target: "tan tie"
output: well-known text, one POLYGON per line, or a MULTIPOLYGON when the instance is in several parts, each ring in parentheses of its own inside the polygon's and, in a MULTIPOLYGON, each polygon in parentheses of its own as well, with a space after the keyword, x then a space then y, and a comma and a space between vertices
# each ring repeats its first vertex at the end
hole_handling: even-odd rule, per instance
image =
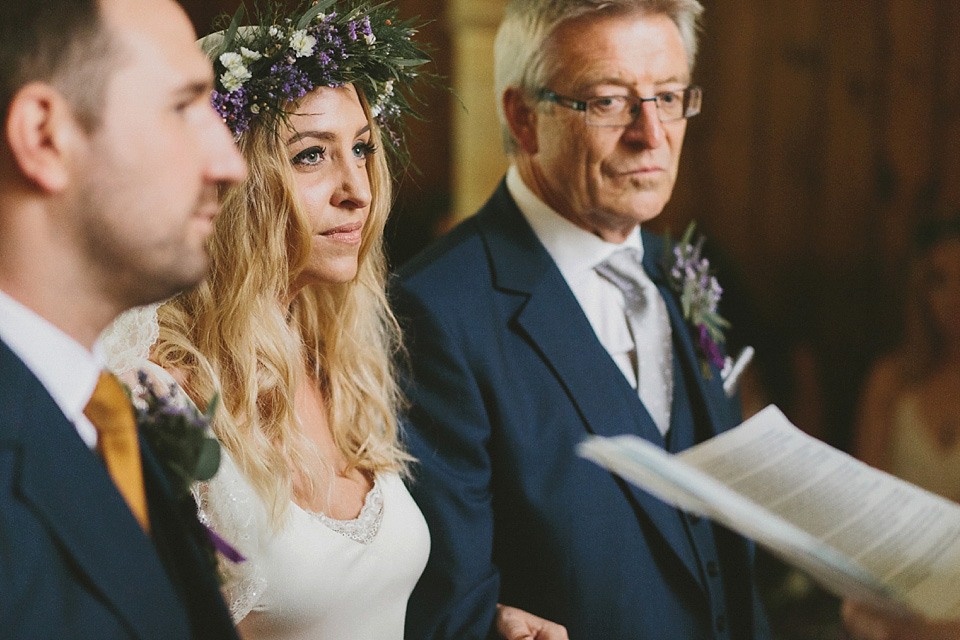
POLYGON ((150 531, 137 433, 132 404, 122 386, 113 374, 101 372, 95 391, 83 412, 98 431, 98 449, 102 456, 110 476, 145 532, 150 531))

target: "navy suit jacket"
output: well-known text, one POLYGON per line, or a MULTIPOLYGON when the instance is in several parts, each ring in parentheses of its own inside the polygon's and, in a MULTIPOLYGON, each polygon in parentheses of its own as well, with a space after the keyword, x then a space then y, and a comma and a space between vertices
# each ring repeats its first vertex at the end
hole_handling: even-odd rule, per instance
POLYGON ((197 538, 204 533, 196 519, 175 503, 161 469, 145 443, 141 440, 144 477, 152 535, 145 535, 95 452, 91 451, 39 381, 9 348, 0 340, 0 637, 14 639, 171 639, 236 640, 235 631, 221 597, 215 575, 206 565, 197 538))
POLYGON ((404 439, 418 461, 410 487, 431 528, 432 548, 427 568, 411 598, 407 619, 407 638, 488 638, 497 602, 516 606, 565 625, 573 640, 690 640, 704 638, 761 639, 770 635, 752 581, 752 548, 745 540, 716 525, 684 514, 576 455, 575 447, 588 435, 636 434, 676 451, 738 424, 738 405, 724 395, 716 368, 709 381, 703 378, 687 326, 659 266, 660 238, 644 233, 645 267, 666 301, 674 333, 675 395, 669 438, 663 438, 627 380, 601 344, 565 280, 502 184, 485 207, 401 270, 390 293, 408 341, 411 377, 405 388, 412 404, 404 439))

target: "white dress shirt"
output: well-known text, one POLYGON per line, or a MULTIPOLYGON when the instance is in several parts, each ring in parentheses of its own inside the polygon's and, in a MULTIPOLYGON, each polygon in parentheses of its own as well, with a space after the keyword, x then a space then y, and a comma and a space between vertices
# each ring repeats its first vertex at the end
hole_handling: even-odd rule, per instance
POLYGON ((95 428, 84 415, 83 411, 93 393, 104 365, 99 346, 95 345, 92 353, 45 319, 24 306, 0 289, 0 339, 17 355, 44 386, 66 417, 74 424, 81 438, 92 449, 97 444, 97 433, 95 428))
POLYGON ((643 256, 643 249, 639 226, 634 229, 622 244, 608 242, 579 227, 553 210, 535 195, 523 182, 515 166, 511 164, 506 177, 507 188, 536 235, 558 267, 563 277, 574 294, 601 343, 633 387, 637 386, 633 357, 635 346, 626 317, 624 296, 618 288, 596 272, 595 268, 617 250, 634 246, 643 256))

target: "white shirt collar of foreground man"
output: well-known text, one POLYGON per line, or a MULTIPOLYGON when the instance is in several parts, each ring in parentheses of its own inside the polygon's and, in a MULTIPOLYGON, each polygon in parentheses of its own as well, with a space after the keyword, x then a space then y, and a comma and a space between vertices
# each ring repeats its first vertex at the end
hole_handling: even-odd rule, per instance
POLYGON ((37 378, 49 393, 65 416, 74 424, 81 438, 91 448, 97 445, 97 431, 82 412, 92 395, 104 363, 99 343, 95 344, 93 354, 48 321, 0 290, 0 338, 23 362, 37 378))

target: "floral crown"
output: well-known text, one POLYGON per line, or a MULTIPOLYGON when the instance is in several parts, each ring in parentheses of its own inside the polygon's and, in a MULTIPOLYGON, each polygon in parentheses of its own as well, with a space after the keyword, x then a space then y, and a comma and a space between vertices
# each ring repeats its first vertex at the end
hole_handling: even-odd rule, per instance
POLYGON ((288 117, 287 105, 317 87, 341 87, 352 82, 361 90, 369 103, 372 115, 394 147, 400 147, 399 115, 407 113, 415 115, 410 87, 413 81, 422 77, 415 69, 431 60, 411 39, 415 32, 410 21, 402 22, 397 19, 397 11, 385 3, 374 6, 358 0, 316 0, 303 4, 292 15, 283 15, 276 6, 261 12, 256 26, 239 26, 245 9, 241 6, 226 29, 203 38, 199 44, 214 62, 215 82, 213 105, 236 136, 248 130, 255 118, 274 127, 288 117))

